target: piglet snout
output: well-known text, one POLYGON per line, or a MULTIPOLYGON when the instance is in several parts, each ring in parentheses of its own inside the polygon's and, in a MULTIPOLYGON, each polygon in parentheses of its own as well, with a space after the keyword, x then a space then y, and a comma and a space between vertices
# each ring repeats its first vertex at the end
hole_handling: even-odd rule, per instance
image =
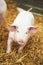
POLYGON ((22 40, 18 42, 23 43, 24 43, 22 40))
POLYGON ((21 40, 17 42, 19 43, 17 44, 23 45, 25 43, 23 42, 25 41, 21 40))

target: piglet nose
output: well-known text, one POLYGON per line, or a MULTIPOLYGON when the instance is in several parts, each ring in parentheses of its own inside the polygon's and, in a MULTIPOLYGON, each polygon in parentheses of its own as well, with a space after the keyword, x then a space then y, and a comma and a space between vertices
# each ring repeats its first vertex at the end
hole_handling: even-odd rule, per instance
POLYGON ((17 42, 19 43, 17 44, 24 45, 24 41, 22 40, 21 40, 17 42))

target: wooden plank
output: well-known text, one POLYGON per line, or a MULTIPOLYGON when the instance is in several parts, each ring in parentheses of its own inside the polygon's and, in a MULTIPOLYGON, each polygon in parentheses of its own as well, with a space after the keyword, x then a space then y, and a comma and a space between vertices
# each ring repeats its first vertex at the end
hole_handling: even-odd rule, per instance
POLYGON ((18 6, 26 10, 27 10, 31 8, 33 9, 31 11, 34 15, 43 16, 43 0, 13 0, 16 1, 17 6, 18 6))
POLYGON ((37 7, 31 5, 25 4, 22 5, 25 6, 30 7, 35 9, 42 10, 43 12, 43 8, 37 7))

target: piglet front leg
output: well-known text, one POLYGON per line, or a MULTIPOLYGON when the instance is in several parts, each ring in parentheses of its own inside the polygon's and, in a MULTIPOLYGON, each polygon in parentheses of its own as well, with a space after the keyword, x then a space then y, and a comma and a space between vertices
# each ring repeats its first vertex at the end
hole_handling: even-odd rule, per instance
POLYGON ((7 53, 10 53, 11 51, 11 46, 13 41, 12 38, 8 38, 7 47, 7 53))
POLYGON ((18 53, 22 53, 23 48, 25 47, 26 43, 22 43, 24 44, 21 44, 18 50, 18 53))

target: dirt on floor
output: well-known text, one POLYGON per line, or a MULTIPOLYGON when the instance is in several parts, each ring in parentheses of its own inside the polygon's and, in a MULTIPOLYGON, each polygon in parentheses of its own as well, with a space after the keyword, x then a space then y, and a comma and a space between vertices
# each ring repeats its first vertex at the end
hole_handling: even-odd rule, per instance
POLYGON ((1 29, 0 30, 0 65, 43 65, 43 17, 38 16, 34 16, 35 18, 35 24, 33 25, 38 26, 38 32, 34 35, 31 37, 30 38, 27 44, 23 50, 23 52, 21 54, 17 53, 18 47, 18 45, 14 43, 12 46, 12 52, 8 54, 7 52, 6 54, 7 44, 8 34, 9 32, 6 27, 7 27, 7 24, 10 23, 10 24, 13 23, 13 22, 16 17, 18 13, 17 9, 16 8, 16 4, 13 3, 12 0, 11 1, 9 0, 5 1, 7 2, 8 8, 6 13, 6 17, 5 18, 1 29))

